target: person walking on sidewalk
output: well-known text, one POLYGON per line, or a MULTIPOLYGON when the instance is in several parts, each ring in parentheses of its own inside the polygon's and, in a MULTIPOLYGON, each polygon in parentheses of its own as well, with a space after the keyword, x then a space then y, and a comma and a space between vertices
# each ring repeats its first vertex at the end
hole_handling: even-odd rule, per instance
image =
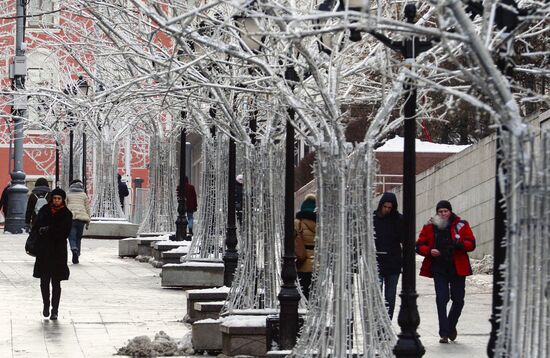
POLYGON ((314 264, 315 234, 316 236, 316 196, 313 194, 307 194, 301 205, 300 211, 297 212, 294 222, 295 249, 297 273, 302 292, 308 301, 314 264))
POLYGON ((40 285, 43 302, 43 313, 44 317, 50 316, 50 320, 57 320, 61 291, 60 281, 64 280, 68 280, 70 272, 67 263, 67 239, 71 230, 72 218, 72 214, 66 206, 65 200, 67 195, 62 189, 56 188, 51 192, 49 204, 44 206, 39 211, 32 230, 36 230, 38 235, 37 246, 37 253, 33 273, 33 277, 40 278, 40 285), (50 282, 52 287, 51 306, 51 316, 50 313, 50 282))
POLYGON ((36 218, 39 211, 42 207, 47 205, 50 200, 49 194, 50 190, 48 180, 42 177, 36 180, 35 185, 28 199, 25 218, 25 222, 30 231, 33 226, 36 218))
POLYGON ((449 339, 453 342, 457 336, 457 324, 464 305, 465 289, 465 278, 473 273, 472 272, 467 252, 473 251, 476 245, 474 235, 468 223, 452 212, 452 207, 450 201, 442 200, 437 203, 436 210, 437 215, 429 220, 423 227, 416 243, 416 252, 425 257, 420 270, 420 276, 433 277, 434 283, 439 324, 440 343, 448 343, 449 339), (451 308, 447 314, 447 307, 449 296, 452 301, 451 308))
POLYGON ((72 214, 72 225, 69 237, 69 242, 72 254, 72 264, 79 264, 79 257, 81 253, 81 243, 84 227, 89 225, 90 219, 90 209, 88 197, 84 190, 83 183, 77 179, 71 182, 67 195, 67 206, 72 214))
POLYGON ((186 201, 186 212, 188 224, 187 224, 189 235, 193 235, 194 214, 197 210, 198 205, 197 202, 197 196, 195 188, 189 181, 188 177, 186 175, 184 178, 185 193, 186 201))
POLYGON ((125 205, 124 204, 124 198, 128 196, 129 196, 129 191, 128 187, 126 183, 122 181, 122 178, 120 174, 117 174, 118 188, 118 190, 119 198, 122 210, 124 212, 125 205))
POLYGON ((390 192, 384 192, 380 200, 377 209, 374 213, 373 221, 375 234, 375 239, 380 285, 383 291, 387 309, 391 321, 392 320, 395 306, 398 280, 402 269, 402 243, 403 239, 402 216, 398 211, 398 205, 396 195, 390 192))

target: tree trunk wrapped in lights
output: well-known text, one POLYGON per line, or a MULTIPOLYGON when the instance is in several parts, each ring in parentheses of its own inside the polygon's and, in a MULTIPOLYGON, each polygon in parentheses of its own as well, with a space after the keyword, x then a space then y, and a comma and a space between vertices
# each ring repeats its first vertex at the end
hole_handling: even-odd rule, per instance
POLYGON ((94 171, 94 179, 92 203, 92 217, 109 218, 124 218, 125 216, 122 209, 118 193, 118 183, 117 179, 118 171, 118 144, 113 141, 108 141, 104 139, 100 139, 95 142, 96 146, 96 157, 94 171))
POLYGON ((214 136, 207 134, 203 135, 202 148, 202 165, 200 193, 198 208, 198 218, 194 227, 194 233, 192 242, 189 251, 185 258, 187 260, 202 258, 222 259, 225 245, 226 216, 227 200, 227 171, 228 153, 227 148, 228 139, 223 133, 219 133, 214 136))
POLYGON ((532 133, 517 137, 507 132, 508 136, 502 138, 501 154, 503 158, 501 169, 502 174, 501 187, 504 194, 507 217, 507 224, 505 240, 506 250, 505 266, 501 267, 504 279, 502 297, 503 303, 500 316, 500 329, 497 335, 494 357, 547 357, 550 351, 550 230, 550 171, 550 133, 544 131, 537 140, 532 133))
POLYGON ((283 235, 284 191, 284 161, 279 159, 284 156, 284 142, 275 144, 270 142, 261 144, 255 147, 246 147, 241 150, 241 157, 243 180, 243 213, 239 241, 239 264, 223 311, 231 313, 233 309, 248 309, 277 308, 279 303, 277 297, 281 282, 281 255, 283 235))
POLYGON ((147 212, 145 217, 139 228, 139 233, 166 233, 175 231, 175 223, 172 217, 176 216, 177 202, 175 191, 170 189, 176 187, 176 145, 172 138, 165 138, 157 135, 150 138, 150 145, 149 188, 149 203, 147 212))
POLYGON ((341 148, 328 145, 318 149, 316 167, 318 215, 315 257, 317 270, 314 274, 307 317, 300 336, 292 355, 297 357, 316 356, 350 357, 355 355, 368 357, 381 356, 391 356, 395 338, 379 287, 371 215, 365 215, 374 211, 372 186, 374 172, 372 150, 369 154, 367 147, 354 151, 350 156, 341 148))

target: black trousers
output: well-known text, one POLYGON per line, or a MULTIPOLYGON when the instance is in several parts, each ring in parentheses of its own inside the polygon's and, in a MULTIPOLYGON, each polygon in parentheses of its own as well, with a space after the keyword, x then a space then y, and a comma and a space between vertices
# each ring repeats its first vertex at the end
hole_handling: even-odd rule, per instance
POLYGON ((309 300, 309 296, 311 283, 312 279, 312 273, 310 272, 299 272, 297 273, 302 292, 306 298, 307 299, 309 300))
POLYGON ((50 283, 51 281, 52 291, 51 303, 52 307, 52 313, 58 313, 61 291, 60 280, 56 280, 48 276, 49 277, 41 277, 40 285, 43 302, 44 306, 50 306, 50 283))
POLYGON ((465 277, 463 277, 452 275, 445 275, 438 273, 433 273, 434 285, 435 287, 437 308, 439 324, 439 333, 440 337, 448 337, 453 330, 455 330, 464 305, 465 291, 465 277), (449 301, 449 297, 452 302, 451 308, 447 312, 447 305, 449 301))

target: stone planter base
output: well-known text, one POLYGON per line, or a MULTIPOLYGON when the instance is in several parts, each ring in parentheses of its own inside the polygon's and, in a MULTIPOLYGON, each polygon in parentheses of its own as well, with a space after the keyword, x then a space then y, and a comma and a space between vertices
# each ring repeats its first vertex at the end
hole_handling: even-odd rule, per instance
POLYGON ((138 254, 138 240, 140 239, 134 238, 125 238, 127 239, 123 239, 119 240, 118 251, 119 257, 136 257, 138 254))
POLYGON ((112 239, 119 239, 133 237, 137 235, 139 225, 131 223, 123 219, 114 219, 96 220, 93 217, 87 230, 86 227, 83 232, 83 237, 89 238, 112 239))
POLYGON ((161 283, 162 287, 180 287, 189 289, 196 288, 207 288, 223 286, 224 280, 224 265, 222 261, 200 262, 196 262, 193 261, 180 264, 167 264, 162 267, 162 278, 161 283))
POLYGON ((257 357, 262 357, 267 355, 266 344, 266 316, 228 316, 223 318, 223 321, 220 326, 220 330, 222 333, 222 353, 227 356, 247 355, 257 357))
POLYGON ((220 331, 220 320, 207 319, 196 321, 192 326, 192 344, 195 352, 201 354, 206 352, 210 355, 214 355, 222 351, 222 335, 220 331))
POLYGON ((200 318, 201 314, 195 310, 195 304, 202 302, 225 301, 229 292, 229 287, 221 286, 223 287, 215 288, 186 290, 187 300, 187 314, 183 321, 191 323, 204 318, 200 318))

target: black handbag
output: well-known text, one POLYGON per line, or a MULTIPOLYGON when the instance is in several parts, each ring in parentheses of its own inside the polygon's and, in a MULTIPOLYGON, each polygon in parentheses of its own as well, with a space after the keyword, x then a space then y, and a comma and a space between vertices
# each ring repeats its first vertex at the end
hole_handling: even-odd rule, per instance
POLYGON ((25 244, 25 250, 27 254, 31 256, 36 257, 38 249, 38 234, 37 230, 31 230, 25 244))

